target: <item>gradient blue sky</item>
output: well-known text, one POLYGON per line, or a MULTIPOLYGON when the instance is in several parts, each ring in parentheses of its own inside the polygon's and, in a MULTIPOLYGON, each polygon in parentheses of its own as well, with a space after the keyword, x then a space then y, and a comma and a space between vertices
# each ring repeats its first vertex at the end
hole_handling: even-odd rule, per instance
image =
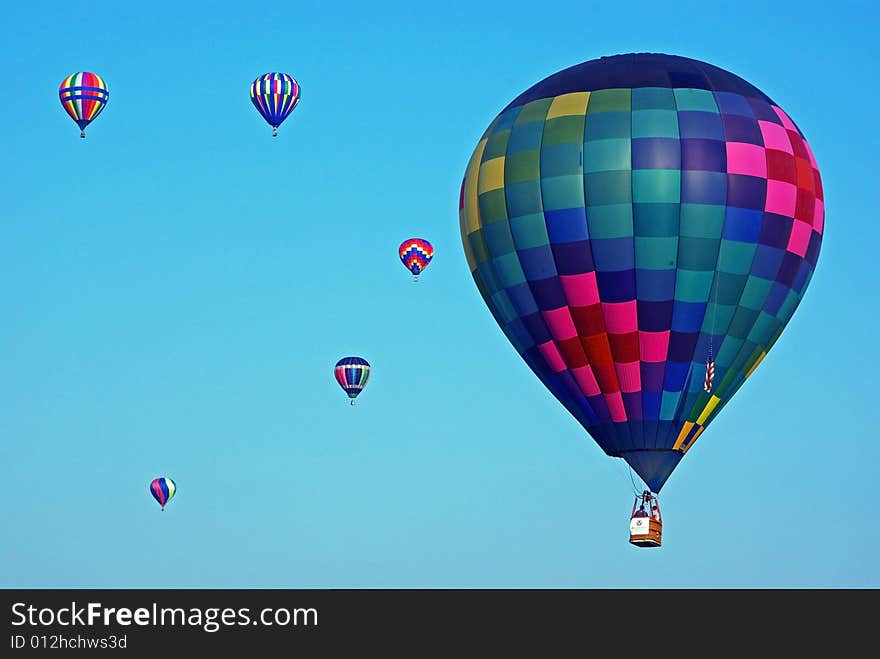
POLYGON ((0 585, 10 587, 877 587, 875 508, 879 453, 873 349, 878 329, 877 256, 876 8, 844 2, 525 3, 511 2, 304 2, 136 3, 14 3, 5 7, 0 52, 6 70, 0 232, 0 450, 4 501, 0 514, 0 585), (744 77, 779 103, 807 135, 825 180, 827 231, 817 269, 804 301, 773 351, 683 461, 661 494, 666 534, 662 550, 639 550, 626 543, 633 487, 623 461, 607 457, 525 366, 494 322, 473 284, 460 243, 457 206, 460 181, 474 145, 495 114, 524 89, 561 68, 598 56, 635 51, 668 52, 708 61, 744 77), (82 141, 57 99, 62 78, 80 69, 100 73, 110 86, 110 103, 82 141), (275 138, 249 102, 248 87, 257 75, 279 69, 296 77, 304 98, 275 138), (331 375, 336 360, 351 353, 366 357, 374 366, 371 382, 353 409, 331 375), (396 258, 398 242, 413 235, 431 239, 438 255, 417 285, 396 258), (180 491, 163 514, 147 491, 149 481, 160 474, 174 478, 180 491))

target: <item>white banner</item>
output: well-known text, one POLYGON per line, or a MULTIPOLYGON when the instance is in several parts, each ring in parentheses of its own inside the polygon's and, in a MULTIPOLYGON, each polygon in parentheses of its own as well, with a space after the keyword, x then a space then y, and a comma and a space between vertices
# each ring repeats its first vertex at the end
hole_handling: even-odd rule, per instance
POLYGON ((645 535, 649 534, 649 517, 637 517, 631 519, 630 530, 631 535, 645 535))

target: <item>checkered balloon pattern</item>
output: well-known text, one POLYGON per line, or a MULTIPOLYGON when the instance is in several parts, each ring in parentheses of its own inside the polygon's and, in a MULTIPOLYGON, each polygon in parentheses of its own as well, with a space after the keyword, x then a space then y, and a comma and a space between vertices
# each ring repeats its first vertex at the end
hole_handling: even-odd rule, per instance
POLYGON ((818 260, 823 231, 824 199, 817 163, 803 134, 782 108, 748 82, 718 67, 691 59, 659 54, 629 54, 588 61, 552 75, 520 95, 495 118, 479 142, 466 169, 459 202, 463 247, 478 289, 501 328, 528 365, 609 456, 623 457, 653 491, 658 492, 690 447, 761 362, 780 335, 803 297, 818 260))

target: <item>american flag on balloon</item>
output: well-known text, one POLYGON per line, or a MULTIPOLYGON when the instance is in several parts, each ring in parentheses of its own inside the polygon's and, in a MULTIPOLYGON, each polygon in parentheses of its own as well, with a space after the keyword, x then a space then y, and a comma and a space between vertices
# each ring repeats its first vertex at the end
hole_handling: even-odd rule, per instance
POLYGON ((708 360, 706 367, 706 373, 704 383, 704 389, 707 393, 711 393, 712 389, 712 383, 714 379, 714 361, 708 360))

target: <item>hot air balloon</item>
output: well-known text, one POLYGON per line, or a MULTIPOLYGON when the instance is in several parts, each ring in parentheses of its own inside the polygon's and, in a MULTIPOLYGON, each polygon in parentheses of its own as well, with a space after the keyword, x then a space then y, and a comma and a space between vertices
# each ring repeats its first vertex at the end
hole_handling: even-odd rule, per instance
POLYGON ((351 400, 351 405, 355 405, 355 399, 361 392, 366 385, 370 375, 371 368, 369 363, 364 358, 353 356, 343 358, 338 361, 335 367, 334 374, 337 381, 342 388, 348 395, 351 400))
POLYGON ((87 72, 77 72, 64 79, 60 86, 59 93, 60 100, 65 110, 81 129, 80 137, 85 138, 85 129, 104 109, 109 98, 109 91, 103 79, 95 73, 87 72))
POLYGON ((252 83, 250 93, 252 102, 266 121, 273 129, 273 137, 277 137, 277 129, 297 105, 300 99, 300 86, 291 76, 285 73, 274 72, 265 74, 259 77, 252 83))
POLYGON ((659 491, 689 449, 767 355, 802 299, 817 263, 823 233, 824 197, 816 160, 801 131, 781 107, 750 83, 716 66, 684 57, 644 53, 605 57, 575 65, 546 78, 514 99, 490 124, 469 161, 460 192, 460 227, 466 257, 479 291, 502 330, 531 369, 609 456, 623 458, 655 494, 659 491))
POLYGON ((411 271, 414 281, 418 281, 418 276, 429 264, 433 257, 434 251, 433 246, 426 240, 418 238, 411 238, 401 243, 398 250, 400 258, 405 267, 411 271))
POLYGON ((176 492, 176 485, 172 479, 164 477, 160 477, 153 480, 150 485, 150 490, 153 496, 160 505, 163 512, 165 505, 172 499, 176 492))

